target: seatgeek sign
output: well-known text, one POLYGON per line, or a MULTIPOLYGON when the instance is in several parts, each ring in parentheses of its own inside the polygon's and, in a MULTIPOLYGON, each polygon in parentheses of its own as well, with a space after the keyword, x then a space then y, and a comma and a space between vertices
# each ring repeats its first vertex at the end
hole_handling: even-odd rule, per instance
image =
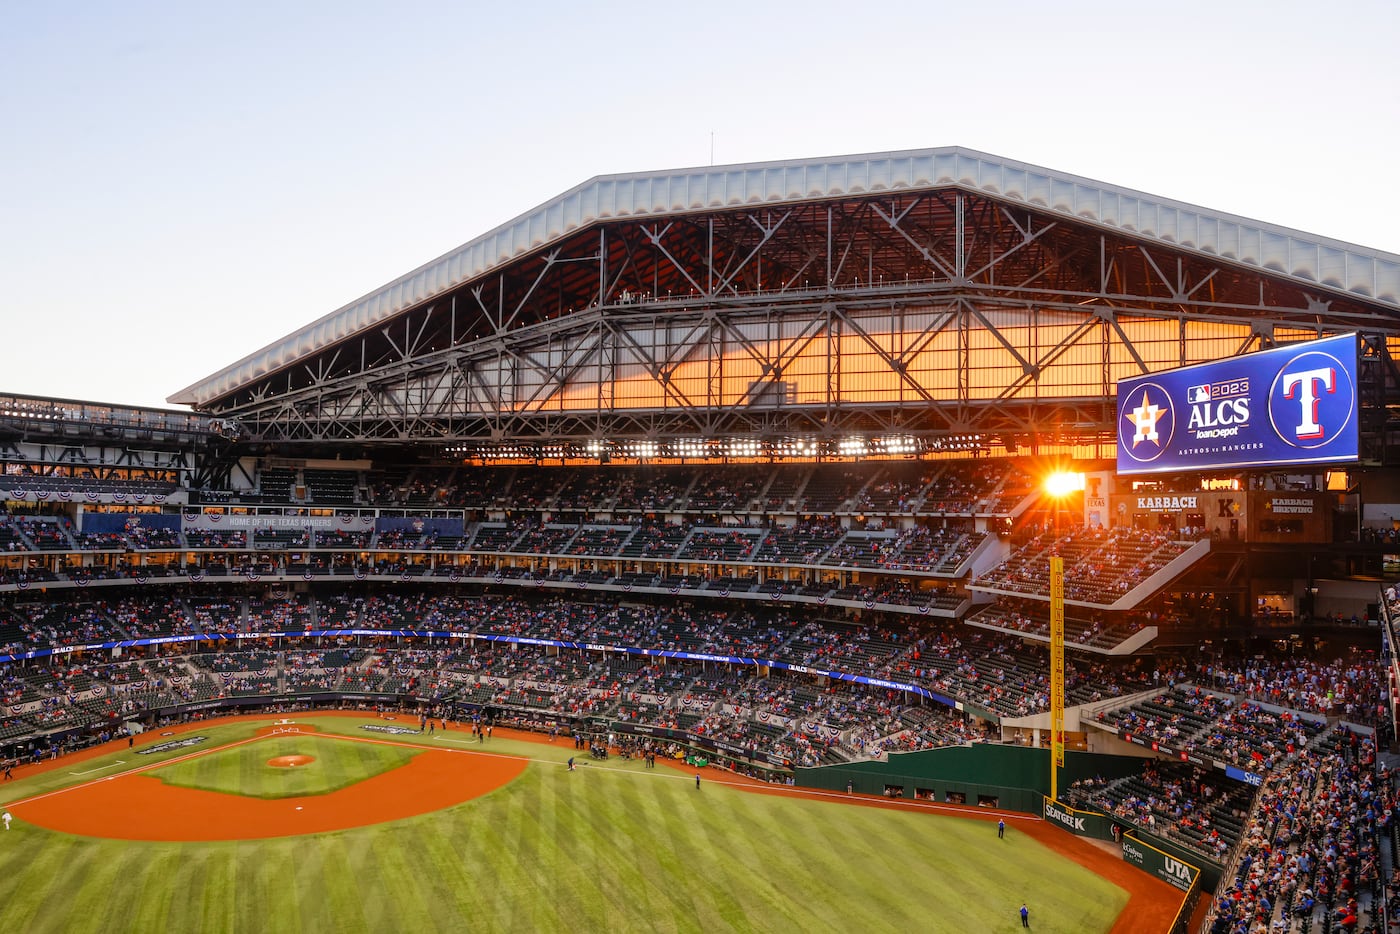
POLYGON ((1354 334, 1286 346, 1235 358, 1122 380, 1117 384, 1117 472, 1122 474, 1357 461, 1359 455, 1357 369, 1359 338, 1354 334))

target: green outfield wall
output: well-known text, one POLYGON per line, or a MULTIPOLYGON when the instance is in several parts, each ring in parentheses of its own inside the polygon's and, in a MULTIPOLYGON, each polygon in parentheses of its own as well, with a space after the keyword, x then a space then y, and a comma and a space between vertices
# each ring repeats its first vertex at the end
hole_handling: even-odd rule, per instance
MULTIPOLYGON (((906 753, 890 754, 887 761, 870 761, 796 770, 796 785, 845 792, 849 782, 851 791, 864 794, 884 794, 887 789, 901 788, 903 798, 923 797, 941 802, 956 801, 974 805, 981 804, 1040 815, 1049 789, 1050 750, 995 744, 975 744, 906 753)), ((1066 765, 1059 778, 1062 789, 1078 779, 1093 777, 1112 779, 1139 772, 1140 760, 1090 753, 1066 752, 1066 765)))

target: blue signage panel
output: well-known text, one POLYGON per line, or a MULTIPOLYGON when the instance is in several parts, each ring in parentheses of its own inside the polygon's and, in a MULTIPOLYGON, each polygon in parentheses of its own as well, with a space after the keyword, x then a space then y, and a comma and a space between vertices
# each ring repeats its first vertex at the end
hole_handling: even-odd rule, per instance
POLYGON ((1225 771, 1227 777, 1258 787, 1262 785, 1262 776, 1247 772, 1233 766, 1226 766, 1225 771))
POLYGON ((1121 474, 1347 462, 1359 459, 1357 370, 1358 336, 1354 334, 1291 345, 1249 355, 1122 380, 1117 384, 1117 471, 1121 474))

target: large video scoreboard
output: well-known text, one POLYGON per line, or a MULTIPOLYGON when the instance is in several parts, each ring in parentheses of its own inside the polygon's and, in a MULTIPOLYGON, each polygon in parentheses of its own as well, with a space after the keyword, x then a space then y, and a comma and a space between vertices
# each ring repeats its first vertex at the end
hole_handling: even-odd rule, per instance
POLYGON ((1358 335, 1350 334, 1122 380, 1117 384, 1117 472, 1123 474, 1352 462, 1359 458, 1357 373, 1358 335))

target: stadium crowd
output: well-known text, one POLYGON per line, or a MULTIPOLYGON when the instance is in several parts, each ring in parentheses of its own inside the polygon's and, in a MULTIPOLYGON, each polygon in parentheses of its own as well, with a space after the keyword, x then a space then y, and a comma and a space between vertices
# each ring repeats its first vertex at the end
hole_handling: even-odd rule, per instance
MULTIPOLYGON (((803 620, 779 608, 743 610, 684 602, 648 603, 421 588, 401 590, 335 588, 277 598, 189 588, 110 601, 79 593, 66 600, 7 602, 0 619, 18 644, 61 644, 218 628, 249 635, 331 623, 355 628, 436 629, 456 634, 450 640, 296 639, 282 647, 188 654, 179 644, 150 649, 146 658, 96 663, 77 653, 5 667, 0 738, 13 755, 49 754, 80 729, 90 736, 114 735, 126 718, 191 704, 261 702, 295 696, 411 695, 438 713, 489 709, 566 729, 582 721, 664 730, 741 767, 787 768, 843 762, 956 743, 1000 741, 996 720, 1045 709, 1044 654, 1029 652, 1019 636, 926 620, 876 616, 869 622, 803 620), (628 654, 627 647, 753 658, 916 685, 963 704, 964 711, 888 688, 777 668, 628 654), (566 640, 580 649, 491 641, 492 637, 566 640)), ((1376 768, 1375 742, 1355 714, 1375 715, 1384 700, 1377 654, 1353 651, 1336 658, 1162 658, 1152 667, 1078 655, 1071 665, 1071 700, 1100 703, 1130 692, 1155 689, 1144 699, 1103 710, 1105 727, 1203 758, 1207 765, 1152 760, 1133 776, 1073 788, 1066 799, 1225 866, 1231 875, 1214 906, 1216 931, 1308 930, 1310 923, 1359 930, 1379 913, 1395 802, 1390 775, 1376 768), (1226 764, 1263 778, 1263 789, 1224 776, 1226 764)))

